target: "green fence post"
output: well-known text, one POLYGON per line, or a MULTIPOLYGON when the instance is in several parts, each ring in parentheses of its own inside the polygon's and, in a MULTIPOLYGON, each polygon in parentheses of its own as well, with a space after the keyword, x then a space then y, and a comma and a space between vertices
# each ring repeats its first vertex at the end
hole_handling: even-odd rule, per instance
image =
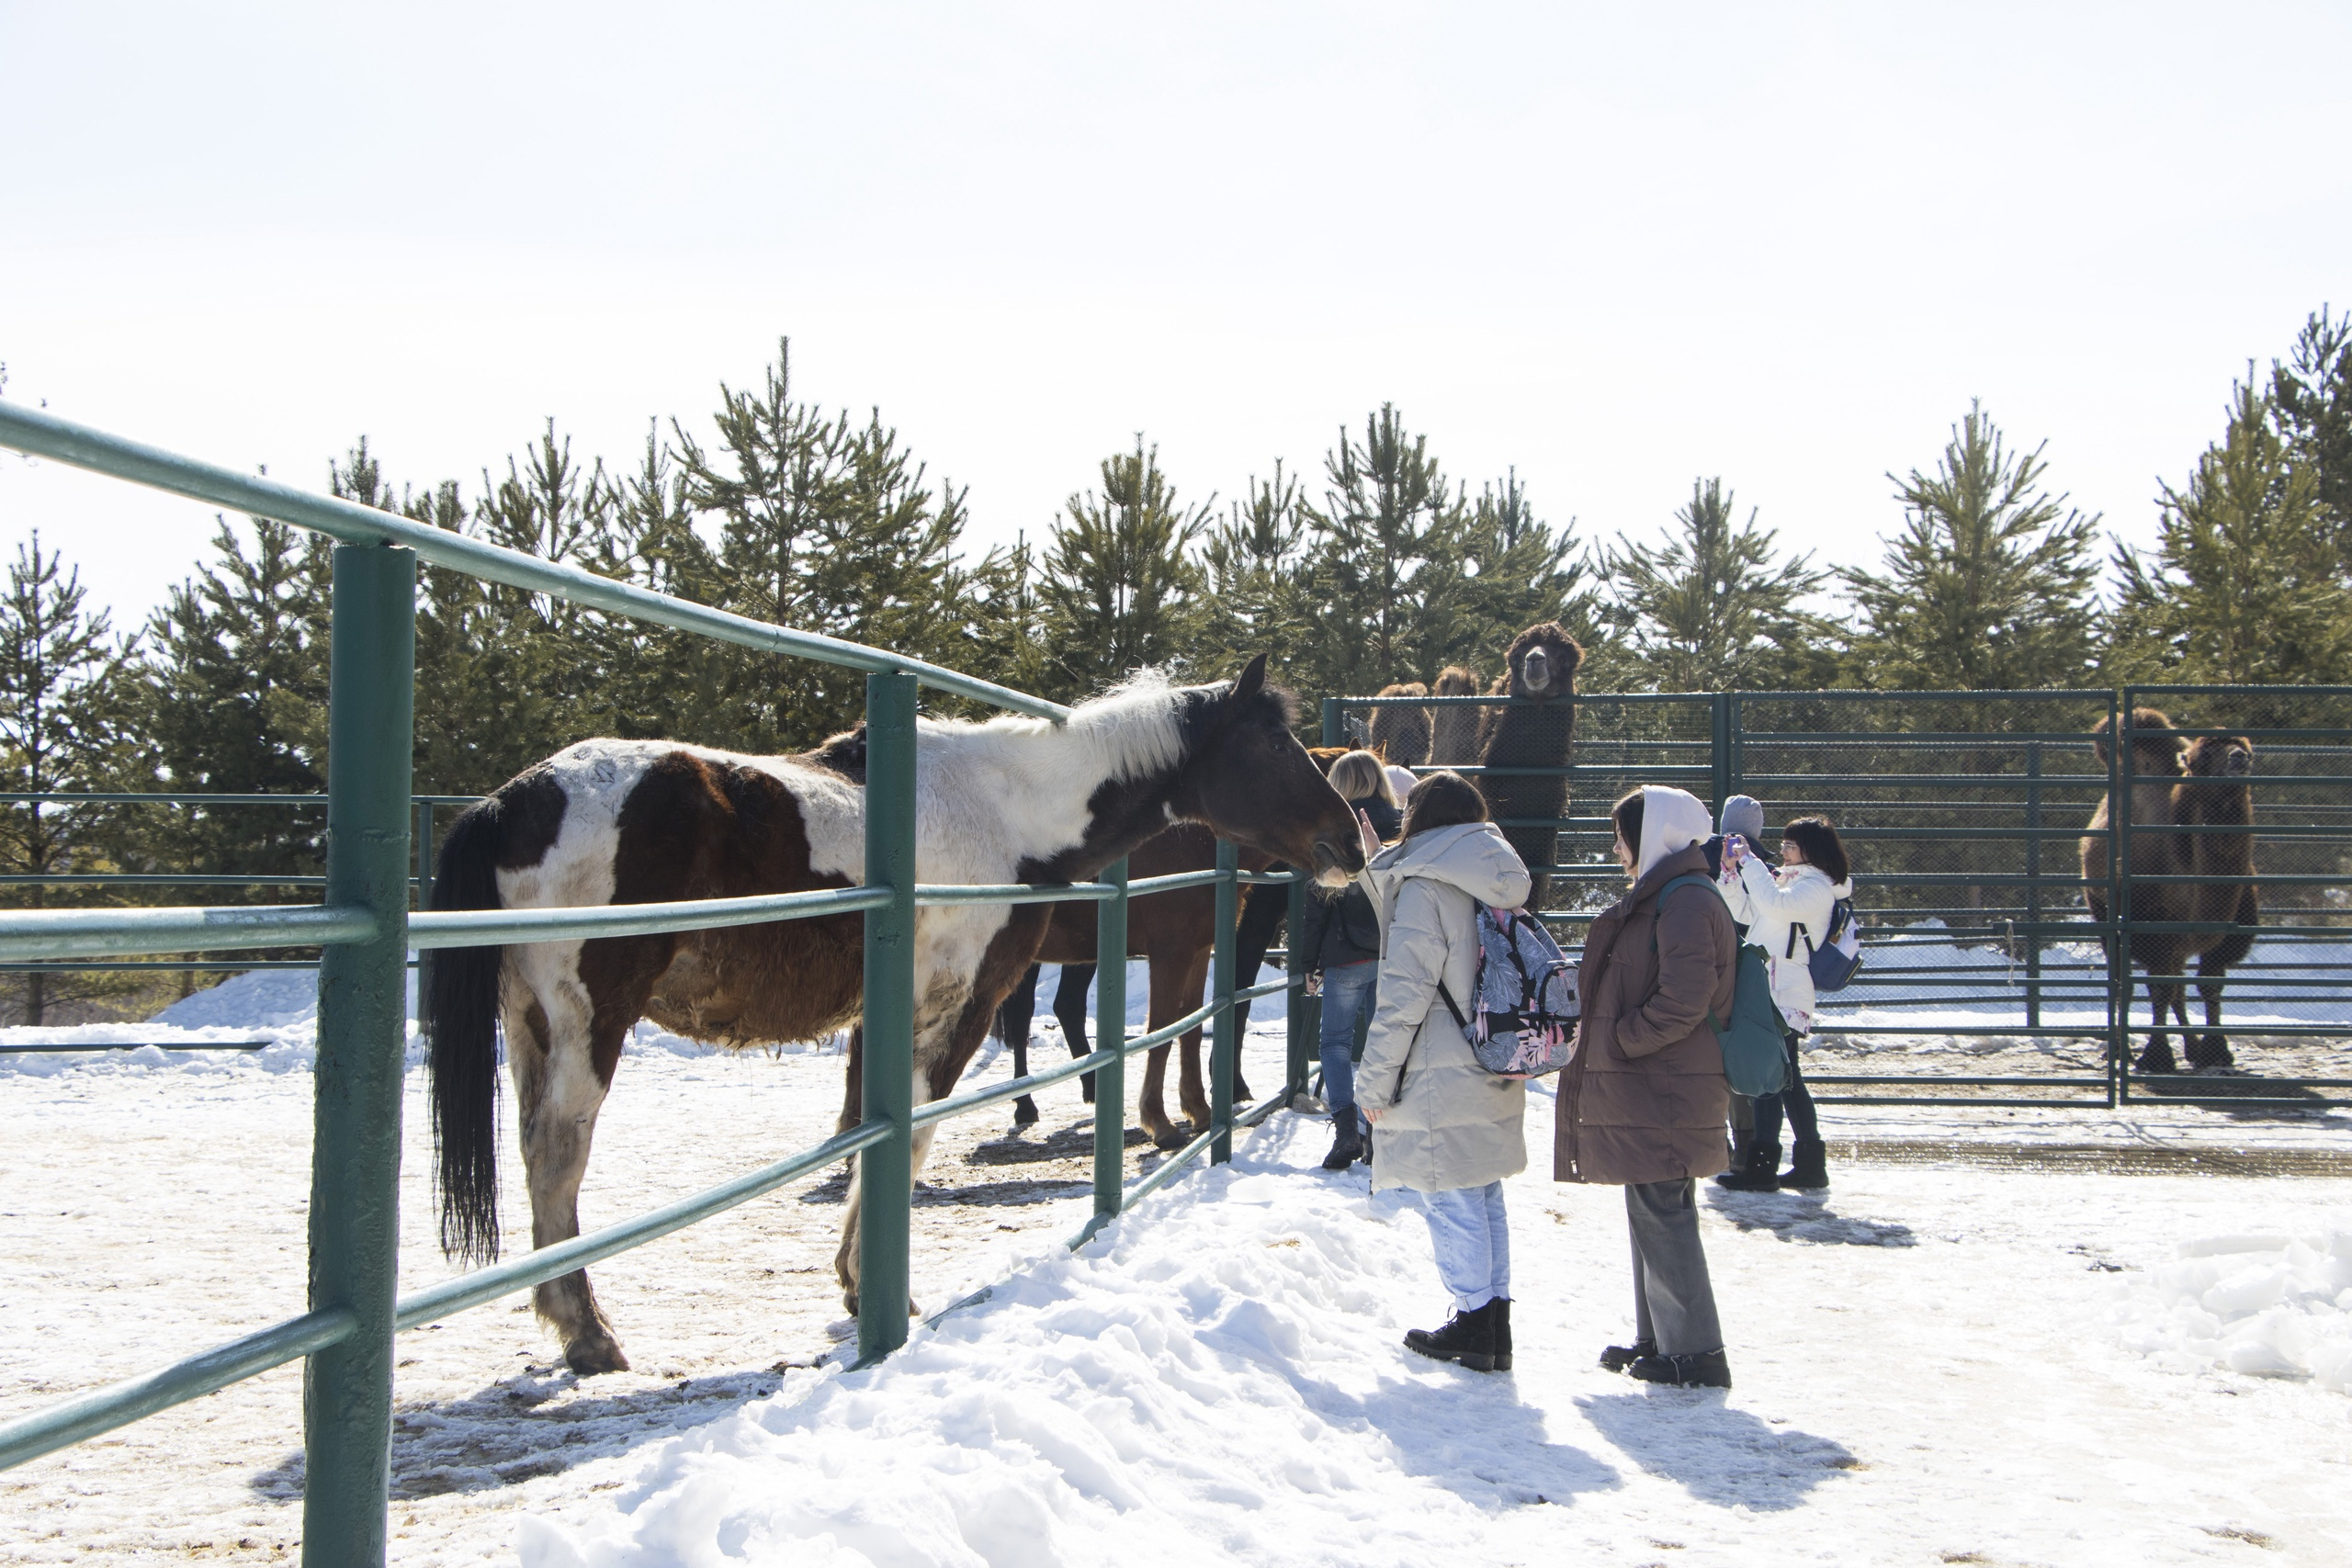
POLYGON ((1238 974, 1237 935, 1238 891, 1237 846, 1220 838, 1216 845, 1216 919, 1212 989, 1219 1009, 1212 1017, 1211 1091, 1212 1124, 1216 1134, 1210 1148, 1211 1163, 1227 1163, 1232 1156, 1233 1091, 1239 1045, 1238 1011, 1232 1002, 1238 974))
POLYGON ((2027 1011, 2029 1027, 2039 1028, 2041 1021, 2041 934, 2039 929, 2041 919, 2041 889, 2043 742, 2034 740, 2027 745, 2026 851, 2028 946, 2027 951, 2027 1011))
POLYGON ((1328 747, 1347 745, 1344 724, 1339 699, 1327 696, 1321 703, 1322 725, 1322 744, 1328 747))
POLYGON ((1124 856, 1102 872, 1098 879, 1120 890, 1098 905, 1095 996, 1096 1048, 1117 1053, 1094 1073, 1095 1108, 1094 1144, 1094 1215, 1085 1233, 1090 1235, 1119 1213, 1125 1187, 1125 1026, 1126 1005, 1127 896, 1128 863, 1124 856))
POLYGON ((416 802, 413 839, 415 862, 416 908, 429 908, 433 882, 432 870, 434 805, 430 802, 416 802))
POLYGON ((1732 792, 1730 782, 1732 758, 1731 728, 1731 698, 1728 693, 1719 692, 1712 694, 1710 706, 1711 728, 1710 743, 1712 812, 1719 819, 1725 800, 1732 792))
POLYGON ((327 904, 368 908, 379 922, 372 941, 325 947, 320 965, 309 1272, 310 1309, 348 1308, 358 1319, 351 1337, 308 1359, 304 1388, 305 1461, 302 1554, 307 1565, 381 1564, 386 1557, 402 1093, 406 1039, 406 977, 415 558, 407 548, 344 545, 334 549, 328 763, 327 904))
POLYGON ((1286 1013, 1286 1093, 1295 1103, 1306 1090, 1317 1057, 1319 998, 1307 998, 1303 986, 1307 965, 1300 954, 1297 933, 1303 929, 1308 890, 1306 872, 1298 871, 1287 889, 1284 973, 1288 988, 1284 995, 1286 1013))
POLYGON ((2131 1062, 2130 1020, 2132 977, 2130 934, 2126 929, 2131 914, 2130 832, 2133 775, 2130 727, 2134 695, 2127 686, 2120 711, 2110 707, 2109 821, 2109 866, 2110 922, 2109 938, 2111 1023, 2109 1102, 2110 1109, 2129 1100, 2131 1062))
POLYGON ((865 913, 862 1104, 865 1122, 888 1121, 895 1135, 859 1154, 859 1365, 873 1364, 903 1344, 907 1337, 911 1183, 916 845, 915 721, 920 682, 912 673, 869 673, 866 685, 865 885, 892 888, 891 902, 865 913))

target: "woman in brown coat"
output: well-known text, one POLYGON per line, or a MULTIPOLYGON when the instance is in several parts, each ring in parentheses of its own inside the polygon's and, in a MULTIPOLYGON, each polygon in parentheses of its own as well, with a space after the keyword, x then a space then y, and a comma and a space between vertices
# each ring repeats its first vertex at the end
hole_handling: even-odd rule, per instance
POLYGON ((1727 1359, 1698 1230, 1694 1180, 1724 1169, 1728 1091, 1713 1020, 1728 1019, 1736 976, 1736 939, 1729 911, 1709 878, 1702 846, 1713 827, 1704 805, 1682 790, 1650 786, 1615 803, 1616 852, 1634 886, 1590 927, 1578 975, 1583 1008, 1576 1052, 1556 1100, 1555 1176, 1557 1180, 1623 1185, 1634 1254, 1635 1343, 1606 1348, 1600 1364, 1646 1381, 1687 1386, 1730 1387, 1727 1359), (1698 878, 1661 896, 1679 876, 1698 878))

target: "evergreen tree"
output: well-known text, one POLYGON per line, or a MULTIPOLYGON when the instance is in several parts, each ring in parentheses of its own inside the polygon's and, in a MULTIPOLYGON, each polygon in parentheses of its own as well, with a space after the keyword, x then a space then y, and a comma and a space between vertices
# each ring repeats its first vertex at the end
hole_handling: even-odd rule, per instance
POLYGON ((1323 694, 1369 694, 1395 682, 1425 680, 1440 667, 1477 653, 1477 635, 1457 615, 1468 559, 1468 509, 1427 448, 1427 437, 1409 434, 1394 405, 1385 404, 1367 420, 1361 443, 1342 427, 1339 446, 1326 456, 1326 503, 1310 515, 1315 546, 1310 581, 1322 610, 1307 656, 1323 694))
POLYGON ((1261 649, 1270 653, 1270 680, 1292 687, 1313 674, 1301 657, 1313 646, 1317 607, 1306 579, 1308 533, 1313 516, 1296 478, 1287 474, 1278 458, 1270 481, 1250 477, 1244 500, 1231 503, 1227 517, 1209 530, 1201 557, 1204 578, 1203 646, 1243 656, 1261 649))
POLYGON ((2324 525, 2332 533, 2346 570, 2352 570, 2352 311, 2336 320, 2325 306, 2304 325, 2285 365, 2274 362, 2269 407, 2272 419, 2284 438, 2294 462, 2311 471, 2315 502, 2324 525))
POLYGON ((2114 625, 2120 674, 2202 683, 2337 683, 2352 678, 2352 591, 2342 575, 2341 535, 2321 502, 2318 466, 2301 461, 2269 400, 2256 390, 2251 369, 2246 382, 2233 386, 2226 434, 2201 456, 2183 490, 2164 487, 2158 542, 2152 558, 2120 547, 2115 558, 2121 581, 2114 625))
POLYGON ((1499 481, 1485 485, 1466 516, 1463 537, 1465 576, 1453 585, 1459 605, 1447 652, 1425 671, 1431 677, 1445 662, 1464 662, 1499 675, 1502 652, 1521 629, 1544 621, 1557 621, 1590 650, 1599 639, 1599 598, 1576 537, 1574 518, 1556 531, 1539 520, 1514 468, 1499 481))
MULTIPOLYGON (((142 788, 147 751, 131 719, 137 641, 115 638, 107 613, 90 608, 77 574, 54 552, 45 552, 37 530, 9 566, 5 597, 0 597, 0 782, 9 794, 103 793, 142 788)), ((0 868, 18 876, 87 874, 116 870, 126 828, 120 807, 32 801, 0 807, 0 868)), ((119 997, 136 985, 123 975, 64 969, 8 975, 0 988, 17 1022, 40 1026, 52 1007, 119 997)), ((32 884, 7 888, 8 904, 33 908, 92 902, 95 890, 32 884)))
POLYGON ((1164 666, 1189 674, 1202 619, 1203 570, 1192 549, 1213 518, 1213 502, 1186 506, 1138 434, 1135 451, 1102 459, 1100 491, 1073 494, 1053 525, 1043 563, 1039 594, 1046 610, 1046 694, 1065 700, 1086 694, 1144 666, 1164 666))
POLYGON ((1601 570, 1610 591, 1606 619, 1623 639, 1632 678, 1653 691, 1707 692, 1779 687, 1827 629, 1800 604, 1821 586, 1828 574, 1811 568, 1809 556, 1782 557, 1774 530, 1758 527, 1754 507, 1745 525, 1735 524, 1736 497, 1723 490, 1720 478, 1694 479, 1691 501, 1674 514, 1677 532, 1654 547, 1621 539, 1601 552, 1601 570))
POLYGON ((2083 686, 2094 668, 2097 567, 2091 549, 2099 518, 2075 511, 2044 489, 2043 446, 2014 454, 1991 418, 1974 403, 1952 434, 1932 476, 1915 469, 1895 492, 1905 509, 1904 528, 1889 544, 1883 571, 1838 569, 1860 611, 1860 626, 1851 647, 1852 671, 1860 684, 1881 689, 2020 689, 2083 686))

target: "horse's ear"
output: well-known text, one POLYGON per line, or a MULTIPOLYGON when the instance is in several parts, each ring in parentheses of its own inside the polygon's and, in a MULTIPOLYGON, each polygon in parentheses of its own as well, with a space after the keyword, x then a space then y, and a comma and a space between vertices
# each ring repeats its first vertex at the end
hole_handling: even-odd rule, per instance
POLYGON ((1258 695, 1264 688, 1268 654, 1261 652, 1251 660, 1236 681, 1232 696, 1237 705, 1245 704, 1258 695))

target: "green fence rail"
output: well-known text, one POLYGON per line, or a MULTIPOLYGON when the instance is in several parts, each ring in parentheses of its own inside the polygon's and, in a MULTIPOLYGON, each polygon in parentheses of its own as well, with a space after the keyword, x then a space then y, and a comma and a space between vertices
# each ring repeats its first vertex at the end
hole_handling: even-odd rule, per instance
MULTIPOLYGON (((1221 844, 1215 871, 1128 882, 1124 861, 1084 886, 922 886, 915 881, 915 714, 922 687, 1053 719, 1061 705, 917 660, 732 615, 358 506, 179 457, 1 402, 0 446, 325 534, 339 541, 334 554, 327 791, 324 796, 11 796, 0 803, 324 805, 326 859, 323 876, 229 878, 237 885, 321 887, 319 905, 0 910, 0 960, 16 964, 179 955, 300 947, 321 950, 307 1312, 171 1366, 0 1425, 0 1469, 20 1463, 304 1358, 303 1562, 318 1565, 384 1562, 395 1335, 550 1280, 728 1210, 854 1155, 861 1186, 859 1362, 873 1362, 905 1342, 913 1130, 1096 1071, 1094 1211, 1072 1247, 1200 1156, 1229 1160, 1233 1130, 1265 1115, 1302 1086, 1306 1051, 1295 1016, 1284 1092, 1238 1114, 1229 1097, 1238 1003, 1294 986, 1293 978, 1236 992, 1235 900, 1241 884, 1298 878, 1238 872, 1232 845, 1221 844), (397 1298, 395 1286, 406 972, 415 950, 703 929, 856 912, 865 918, 863 1123, 845 1134, 705 1192, 602 1230, 397 1298), (428 911, 433 809, 464 798, 413 795, 410 774, 415 577, 419 561, 762 650, 866 671, 865 882, 857 888, 665 904, 519 911, 428 911), (1212 882, 1218 891, 1214 995, 1179 1024, 1126 1040, 1124 964, 1106 962, 1098 979, 1099 1048, 1083 1059, 976 1092, 918 1106, 912 1069, 914 920, 922 904, 1098 900, 1099 952, 1125 953, 1129 899, 1212 882), (1219 1089, 1209 1127, 1133 1184, 1125 1182, 1125 1060, 1210 1021, 1219 1089)), ((214 877, 114 877, 125 886, 218 886, 214 877)))
MULTIPOLYGON (((1551 919, 1567 944, 1622 889, 1606 807, 1634 784, 1676 784, 1719 807, 1734 793, 1758 796, 1773 827, 1804 812, 1829 815, 1852 850, 1868 953, 1854 985, 1823 1005, 1816 1038, 1860 1070, 1807 1070, 1824 1102, 2120 1107, 2136 1101, 2206 1104, 2257 1112, 2347 1104, 2341 1051, 2352 1039, 2352 690, 2136 686, 2116 691, 1661 694, 1579 695, 1568 764, 1483 768, 1446 757, 1427 760, 1485 779, 1565 777, 1569 805, 1560 817, 1499 818, 1507 828, 1553 834, 1551 919), (2182 781, 2142 775, 2132 744, 2095 755, 2090 732, 2101 723, 2132 736, 2131 715, 2144 707, 2168 714, 2172 737, 2240 736, 2254 743, 2253 825, 2135 821, 2134 795, 2182 781), (2258 1077, 2147 1070, 2149 963, 2187 984, 2192 1015, 2199 1007, 2194 948, 2235 934, 2255 943, 2227 972, 2222 1032, 2253 1051, 2258 1077), (1874 1059, 1935 1041, 1965 1041, 1988 1058, 1962 1071, 1877 1067, 1874 1059), (2257 888, 2261 918, 2246 927, 2181 900, 2257 888), (2185 865, 2183 858, 2251 839, 2254 869, 2185 865), (2106 864, 2095 886, 2085 882, 2085 847, 2106 864), (2105 829, 2089 826, 2101 798, 2117 802, 2105 829)), ((1324 743, 1362 743, 1380 708, 1516 705, 1494 697, 1346 698, 1324 702, 1324 743)))

